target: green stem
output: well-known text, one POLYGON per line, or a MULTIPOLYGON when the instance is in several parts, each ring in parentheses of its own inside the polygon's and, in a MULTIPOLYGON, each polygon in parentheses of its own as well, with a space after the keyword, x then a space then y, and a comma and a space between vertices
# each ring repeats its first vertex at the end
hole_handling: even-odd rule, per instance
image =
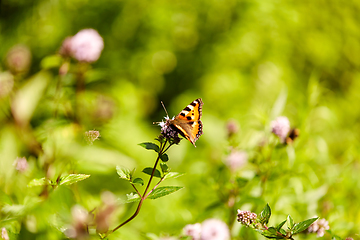
POLYGON ((160 157, 169 147, 164 151, 164 149, 167 143, 167 139, 163 145, 161 142, 160 147, 160 149, 151 174, 150 178, 144 192, 142 196, 138 193, 141 198, 137 208, 133 215, 125 221, 112 230, 105 236, 103 237, 106 237, 117 230, 124 225, 128 223, 136 217, 139 213, 141 208, 144 201, 147 197, 147 191, 148 191, 152 180, 154 176, 157 165, 160 159, 160 157))

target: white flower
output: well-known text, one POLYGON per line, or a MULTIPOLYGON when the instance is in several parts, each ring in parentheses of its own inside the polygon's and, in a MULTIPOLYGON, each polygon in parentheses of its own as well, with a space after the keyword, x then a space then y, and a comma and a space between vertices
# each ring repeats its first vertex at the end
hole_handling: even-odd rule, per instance
POLYGON ((288 133, 290 130, 290 123, 287 117, 283 116, 280 116, 273 121, 271 122, 272 132, 278 136, 281 140, 281 142, 284 142, 288 133))
POLYGON ((233 150, 227 157, 225 161, 226 165, 233 171, 235 171, 242 167, 242 166, 246 164, 248 157, 247 153, 244 151, 239 151, 233 150))
POLYGON ((315 233, 316 232, 318 237, 320 237, 324 236, 325 230, 329 230, 330 228, 328 224, 328 220, 327 222, 326 219, 319 219, 309 226, 308 231, 308 232, 313 233, 311 232, 315 233))
POLYGON ((220 220, 216 219, 207 219, 209 220, 205 220, 202 224, 201 233, 201 240, 229 240, 230 238, 230 232, 228 227, 225 223, 220 220))
POLYGON ((194 224, 190 224, 186 225, 183 229, 183 234, 187 236, 191 236, 192 238, 192 240, 200 240, 201 232, 201 230, 202 228, 200 223, 196 223, 194 224))
POLYGON ((97 61, 104 47, 104 43, 102 38, 96 30, 92 29, 83 29, 71 38, 71 41, 70 46, 73 57, 79 61, 84 62, 93 62, 97 61))

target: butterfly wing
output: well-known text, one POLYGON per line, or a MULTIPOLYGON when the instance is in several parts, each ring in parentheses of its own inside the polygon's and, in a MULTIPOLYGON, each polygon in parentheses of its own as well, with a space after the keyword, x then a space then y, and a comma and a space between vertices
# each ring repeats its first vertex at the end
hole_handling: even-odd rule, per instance
POLYGON ((203 125, 200 119, 202 115, 202 107, 203 103, 201 98, 195 100, 182 110, 175 118, 171 123, 173 125, 179 130, 180 134, 190 141, 196 148, 195 143, 198 139, 203 133, 202 128, 203 130, 203 125))

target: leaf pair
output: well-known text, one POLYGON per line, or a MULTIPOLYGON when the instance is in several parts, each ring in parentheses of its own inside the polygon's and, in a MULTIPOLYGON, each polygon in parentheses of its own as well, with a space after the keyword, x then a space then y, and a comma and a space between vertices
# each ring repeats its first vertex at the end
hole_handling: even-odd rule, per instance
POLYGON ((83 180, 84 180, 91 176, 90 175, 82 174, 70 174, 60 178, 59 180, 55 181, 53 181, 44 177, 44 178, 37 179, 33 179, 28 183, 28 187, 41 186, 49 185, 53 186, 64 185, 70 185, 83 180))

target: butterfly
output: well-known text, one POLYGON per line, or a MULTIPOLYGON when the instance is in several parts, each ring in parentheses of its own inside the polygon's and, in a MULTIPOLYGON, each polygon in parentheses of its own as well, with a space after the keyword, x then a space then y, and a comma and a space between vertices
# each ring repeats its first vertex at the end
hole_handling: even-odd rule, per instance
MULTIPOLYGON (((165 125, 169 126, 192 143, 196 147, 195 143, 198 139, 203 133, 203 125, 200 119, 202 115, 202 109, 203 103, 201 97, 192 102, 186 107, 175 117, 170 119, 167 115, 165 125)), ((167 114, 165 107, 164 108, 167 114)))

